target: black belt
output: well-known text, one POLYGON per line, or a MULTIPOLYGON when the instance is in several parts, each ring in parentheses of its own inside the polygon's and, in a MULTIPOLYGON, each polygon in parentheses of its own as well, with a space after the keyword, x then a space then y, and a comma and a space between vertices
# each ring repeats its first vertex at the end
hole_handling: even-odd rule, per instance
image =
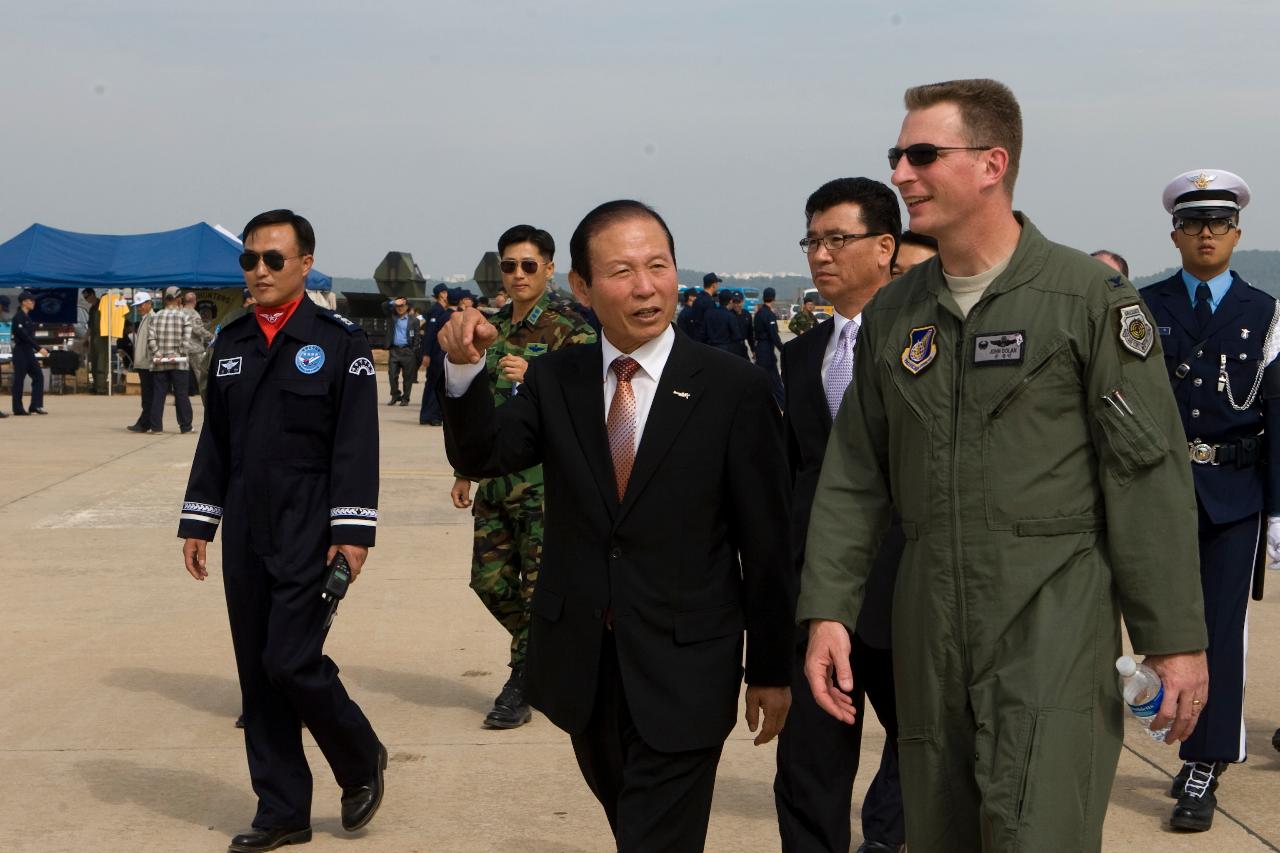
POLYGON ((1236 468, 1248 468, 1260 464, 1263 460, 1262 444, 1258 437, 1247 437, 1235 441, 1221 444, 1211 444, 1198 440, 1188 443, 1190 461, 1196 464, 1217 466, 1234 464, 1236 468))

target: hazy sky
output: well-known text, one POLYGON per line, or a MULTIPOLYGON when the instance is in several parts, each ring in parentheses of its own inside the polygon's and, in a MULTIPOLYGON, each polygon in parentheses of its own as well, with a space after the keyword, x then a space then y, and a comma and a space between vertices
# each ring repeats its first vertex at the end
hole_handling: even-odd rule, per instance
POLYGON ((959 77, 992 76, 1011 85, 1024 107, 1025 147, 1015 202, 1052 239, 1088 250, 1106 246, 1128 256, 1135 276, 1177 263, 1160 197, 1165 183, 1188 168, 1226 168, 1246 178, 1256 199, 1244 214, 1242 248, 1280 248, 1280 168, 1277 163, 1280 4, 1271 0, 1077 0, 1071 3, 937 0, 782 2, 549 0, 543 2, 354 0, 75 0, 5 0, 0 6, 0 110, 5 120, 0 186, 0 240, 34 223, 112 234, 164 230, 203 220, 236 229, 259 210, 287 205, 310 217, 318 231, 317 267, 332 275, 369 276, 387 250, 410 251, 429 276, 468 273, 505 227, 523 220, 549 229, 561 245, 560 268, 568 269, 567 239, 582 214, 601 201, 629 195, 652 203, 672 225, 680 266, 721 271, 802 271, 803 200, 826 179, 855 174, 889 181, 884 151, 897 140, 905 86, 959 77))

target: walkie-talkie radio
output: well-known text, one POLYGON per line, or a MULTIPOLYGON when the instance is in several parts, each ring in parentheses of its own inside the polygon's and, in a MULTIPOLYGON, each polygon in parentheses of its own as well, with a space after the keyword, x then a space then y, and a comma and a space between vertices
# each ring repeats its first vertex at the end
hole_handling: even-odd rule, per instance
POLYGON ((329 565, 327 571, 321 594, 322 599, 330 604, 324 627, 326 632, 331 625, 339 603, 345 596, 351 580, 351 574, 348 562, 344 555, 339 551, 329 565))

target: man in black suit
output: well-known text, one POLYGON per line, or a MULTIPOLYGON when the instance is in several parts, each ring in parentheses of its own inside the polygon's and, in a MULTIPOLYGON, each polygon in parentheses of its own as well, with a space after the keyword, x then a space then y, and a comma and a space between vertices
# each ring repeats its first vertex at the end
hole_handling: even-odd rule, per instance
MULTIPOLYGON (((901 791, 898 778, 896 709, 892 668, 890 617, 894 579, 905 541, 899 523, 886 536, 867 584, 866 598, 852 640, 851 662, 858 676, 853 697, 857 713, 852 727, 825 713, 805 690, 805 637, 799 636, 793 667, 793 704, 790 723, 779 740, 774 790, 783 852, 849 851, 852 784, 858 768, 865 696, 869 696, 887 735, 878 773, 872 782, 862 809, 862 851, 898 851, 905 840, 901 791)), ((866 178, 841 178, 825 184, 809 197, 806 207, 807 235, 803 241, 815 287, 834 307, 834 319, 789 342, 782 348, 782 377, 786 389, 785 426, 788 459, 793 485, 791 535, 797 576, 802 566, 810 511, 835 413, 851 380, 854 348, 863 305, 889 281, 902 225, 897 199, 890 187, 866 178)))
POLYGON ((671 328, 677 288, 674 242, 660 215, 637 201, 614 201, 589 212, 571 238, 571 284, 578 299, 596 311, 604 329, 599 343, 560 349, 531 362, 518 396, 495 410, 481 359, 497 332, 478 311, 455 315, 439 336, 446 363, 445 438, 450 462, 462 473, 489 478, 543 463, 546 488, 544 560, 534 597, 526 674, 529 701, 570 734, 580 770, 606 813, 620 851, 699 851, 704 845, 715 775, 724 740, 734 727, 741 681, 745 630, 746 720, 762 745, 780 731, 790 704, 790 657, 793 646, 794 583, 788 534, 775 526, 789 511, 780 417, 766 377, 747 362, 693 342, 671 328), (690 522, 682 510, 697 506, 690 522))

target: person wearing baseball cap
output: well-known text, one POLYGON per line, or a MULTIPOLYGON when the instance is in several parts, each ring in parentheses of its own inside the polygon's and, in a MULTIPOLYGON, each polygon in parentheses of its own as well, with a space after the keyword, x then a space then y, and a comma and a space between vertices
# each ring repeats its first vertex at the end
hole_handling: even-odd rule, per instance
POLYGON ((36 294, 28 289, 18 294, 19 308, 12 321, 12 349, 14 374, 12 380, 12 414, 16 416, 35 414, 43 415, 48 414, 43 408, 44 379, 37 358, 46 355, 48 351, 38 345, 35 338, 35 324, 29 314, 35 308, 36 294), (32 384, 30 408, 24 409, 22 399, 26 377, 31 377, 32 384))
POLYGON ((1280 347, 1280 310, 1275 299, 1244 281, 1230 266, 1232 253, 1241 240, 1240 215, 1252 197, 1248 185, 1237 174, 1217 169, 1196 169, 1177 176, 1163 189, 1163 207, 1172 218, 1171 240, 1181 255, 1182 267, 1174 276, 1140 291, 1155 320, 1187 439, 1199 513, 1199 556, 1208 642, 1209 689, 1204 701, 1195 705, 1199 724, 1179 748, 1183 765, 1169 793, 1177 800, 1169 823, 1178 830, 1201 831, 1211 828, 1220 776, 1230 764, 1245 761, 1244 692, 1247 606, 1252 582, 1259 598, 1266 555, 1280 559, 1280 366, 1274 362, 1280 347))
POLYGON ((149 328, 154 316, 152 309, 153 295, 145 290, 135 291, 131 301, 139 316, 139 321, 135 331, 132 358, 133 369, 138 374, 141 397, 140 414, 134 423, 126 427, 128 431, 136 433, 147 433, 150 429, 151 410, 154 391, 150 370, 155 353, 154 348, 149 341, 149 328))

